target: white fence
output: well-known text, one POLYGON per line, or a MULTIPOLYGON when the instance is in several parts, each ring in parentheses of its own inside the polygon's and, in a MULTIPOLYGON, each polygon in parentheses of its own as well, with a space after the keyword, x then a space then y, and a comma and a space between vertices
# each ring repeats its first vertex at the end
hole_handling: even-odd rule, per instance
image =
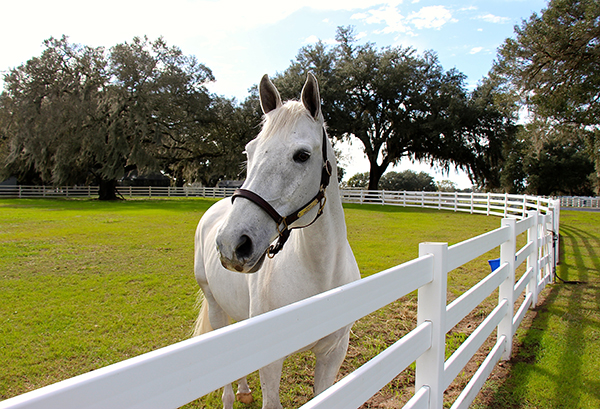
MULTIPOLYGON (((418 289, 418 321, 415 329, 370 361, 306 404, 301 408, 357 408, 412 363, 416 361, 415 394, 404 408, 443 408, 443 392, 496 329, 495 345, 451 408, 467 408, 477 394, 498 361, 510 357, 513 336, 529 308, 535 306, 538 294, 552 278, 556 263, 557 235, 559 224, 559 201, 540 200, 536 205, 542 210, 526 210, 534 206, 531 198, 521 197, 518 201, 525 205, 519 212, 508 211, 499 228, 449 247, 446 243, 420 243, 418 258, 363 279, 231 326, 0 402, 0 408, 174 408, 191 401, 289 354, 418 289), (500 248, 500 265, 484 279, 447 306, 447 273, 496 248, 500 248), (497 306, 462 344, 449 359, 445 360, 446 334, 496 289, 500 291, 497 306), (527 241, 523 247, 516 249, 517 236, 527 233, 527 241), (515 278, 516 267, 526 262, 526 272, 515 278)), ((480 211, 478 202, 468 209, 480 211)), ((499 210, 488 206, 490 212, 499 210)))
MULTIPOLYGON (((124 197, 197 197, 220 198, 231 196, 235 189, 231 188, 203 187, 158 187, 146 186, 142 187, 130 186, 120 186, 116 189, 120 195, 124 197)), ((15 186, 5 185, 0 185, 0 197, 17 198, 55 198, 62 197, 71 198, 86 197, 90 198, 98 196, 98 186, 73 186, 69 187, 39 186, 25 186, 19 185, 15 186)))
POLYGON ((565 207, 584 208, 600 208, 600 197, 594 197, 572 196, 564 196, 560 198, 561 200, 561 206, 565 207))
MULTIPOLYGON (((417 207, 468 212, 505 217, 513 215, 523 217, 528 210, 547 211, 551 199, 534 196, 485 193, 433 192, 383 191, 372 191, 347 189, 341 191, 343 203, 370 203, 410 207, 417 207)), ((231 196, 235 189, 231 188, 201 187, 148 187, 120 186, 117 191, 124 197, 197 197, 220 198, 231 196)), ((97 197, 98 187, 92 186, 57 187, 47 186, 0 186, 0 197, 26 198, 87 197, 97 197)), ((569 204, 578 203, 579 206, 587 204, 599 204, 591 201, 577 201, 571 197, 569 204)))
POLYGON ((534 210, 546 212, 554 200, 535 196, 486 193, 435 192, 381 191, 342 190, 342 199, 344 203, 357 203, 362 204, 366 203, 410 207, 416 207, 466 212, 505 217, 525 217, 529 210, 534 210))

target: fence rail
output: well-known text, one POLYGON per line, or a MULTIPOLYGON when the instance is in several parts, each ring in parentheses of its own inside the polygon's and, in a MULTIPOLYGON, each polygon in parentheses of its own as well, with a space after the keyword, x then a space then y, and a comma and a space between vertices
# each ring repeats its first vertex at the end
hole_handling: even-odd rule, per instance
MULTIPOLYGON (((357 408, 412 363, 416 361, 415 394, 404 408, 443 408, 443 392, 495 330, 497 342, 453 405, 453 409, 468 408, 498 361, 510 357, 513 336, 528 309, 536 305, 539 292, 552 280, 557 259, 556 251, 560 212, 560 201, 505 196, 505 206, 497 210, 496 197, 489 197, 487 211, 504 213, 499 228, 451 246, 446 243, 423 243, 419 245, 419 257, 366 278, 233 325, 76 377, 0 402, 0 408, 173 408, 189 402, 289 354, 418 289, 418 310, 417 327, 383 352, 306 404, 301 408, 357 408), (446 300, 447 278, 449 272, 497 247, 500 255, 499 266, 480 282, 448 305, 446 300), (450 357, 445 359, 446 333, 497 289, 499 293, 497 306, 450 357), (526 244, 517 249, 517 236, 527 234, 526 244), (519 277, 515 276, 516 268, 526 262, 526 271, 519 277), (508 202, 522 203, 523 208, 515 210, 508 202)), ((432 206, 431 197, 413 195, 408 203, 432 206)), ((479 198, 473 204, 461 205, 461 209, 480 210, 479 198)), ((437 208, 444 208, 447 197, 438 194, 437 208)), ((455 199, 455 211, 460 206, 455 199)))

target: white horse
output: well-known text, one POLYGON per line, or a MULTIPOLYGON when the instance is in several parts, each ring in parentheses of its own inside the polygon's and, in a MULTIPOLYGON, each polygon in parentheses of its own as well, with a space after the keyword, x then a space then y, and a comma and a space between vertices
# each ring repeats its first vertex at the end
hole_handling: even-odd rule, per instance
MULTIPOLYGON (((313 75, 309 74, 301 94, 301 102, 289 101, 283 104, 277 90, 265 74, 259 88, 261 106, 265 115, 262 129, 258 136, 246 146, 247 158, 247 180, 231 199, 222 200, 211 207, 200 220, 195 237, 195 277, 205 295, 194 333, 198 335, 229 324, 252 317, 359 279, 359 270, 347 239, 345 221, 337 183, 335 155, 325 132, 318 85, 313 75)), ((332 385, 347 351, 350 325, 308 346, 316 355, 314 393, 318 394, 332 385)), ((283 358, 259 370, 264 409, 281 408, 279 389, 283 358)), ((238 400, 248 403, 253 400, 245 378, 238 381, 238 400)), ((232 385, 226 385, 223 394, 223 408, 232 409, 234 400, 232 385)))

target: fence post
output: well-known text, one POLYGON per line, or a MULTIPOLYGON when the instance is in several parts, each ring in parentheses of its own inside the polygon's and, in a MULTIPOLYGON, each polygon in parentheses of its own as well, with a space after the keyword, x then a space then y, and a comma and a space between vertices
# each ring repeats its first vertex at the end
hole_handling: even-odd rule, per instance
POLYGON ((553 211, 553 230, 555 234, 553 244, 555 248, 555 253, 554 267, 560 262, 559 255, 560 257, 560 236, 559 232, 560 224, 560 213, 561 203, 560 199, 554 200, 553 211))
POLYGON ((550 277, 550 282, 554 282, 554 272, 556 264, 555 257, 556 252, 554 246, 554 218, 555 218, 553 210, 549 210, 547 214, 547 223, 545 223, 546 235, 548 229, 546 224, 550 224, 550 228, 551 240, 547 245, 548 263, 547 267, 549 271, 550 277))
POLYGON ((497 334, 497 340, 503 335, 506 335, 507 343, 506 348, 501 358, 502 360, 506 360, 510 359, 512 346, 513 332, 514 295, 515 275, 515 264, 516 242, 515 231, 516 233, 516 219, 510 218, 503 218, 500 226, 508 226, 510 230, 509 236, 509 240, 502 244, 500 250, 500 264, 508 263, 509 272, 507 279, 499 286, 499 303, 505 298, 508 302, 508 309, 506 315, 498 325, 497 334))
POLYGON ((473 214, 474 208, 474 194, 475 193, 471 192, 470 203, 470 214, 473 214))
POLYGON ((537 303, 538 293, 539 269, 539 264, 538 260, 539 254, 538 248, 539 238, 539 219, 537 211, 527 211, 528 217, 532 217, 534 221, 534 225, 528 229, 527 240, 533 243, 532 253, 527 257, 527 269, 531 268, 533 269, 531 277, 526 291, 532 293, 532 303, 531 308, 535 308, 537 303))
POLYGON ((434 255, 433 272, 433 281, 418 289, 418 325, 427 321, 433 324, 431 348, 419 357, 416 362, 416 370, 415 391, 426 385, 430 387, 430 397, 429 408, 443 408, 443 394, 445 351, 445 327, 447 279, 447 265, 448 243, 419 243, 419 256, 430 254, 434 255))
POLYGON ((455 190, 454 195, 454 211, 457 212, 458 204, 458 194, 455 190))

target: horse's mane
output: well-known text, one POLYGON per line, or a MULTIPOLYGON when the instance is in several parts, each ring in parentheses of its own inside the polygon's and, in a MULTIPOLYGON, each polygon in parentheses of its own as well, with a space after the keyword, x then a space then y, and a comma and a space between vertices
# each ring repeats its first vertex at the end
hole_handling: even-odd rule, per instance
POLYGON ((301 102, 290 100, 278 108, 273 110, 265 115, 263 118, 263 125, 261 133, 261 137, 268 138, 275 133, 275 131, 285 133, 295 127, 299 119, 305 117, 313 120, 308 111, 301 102))

